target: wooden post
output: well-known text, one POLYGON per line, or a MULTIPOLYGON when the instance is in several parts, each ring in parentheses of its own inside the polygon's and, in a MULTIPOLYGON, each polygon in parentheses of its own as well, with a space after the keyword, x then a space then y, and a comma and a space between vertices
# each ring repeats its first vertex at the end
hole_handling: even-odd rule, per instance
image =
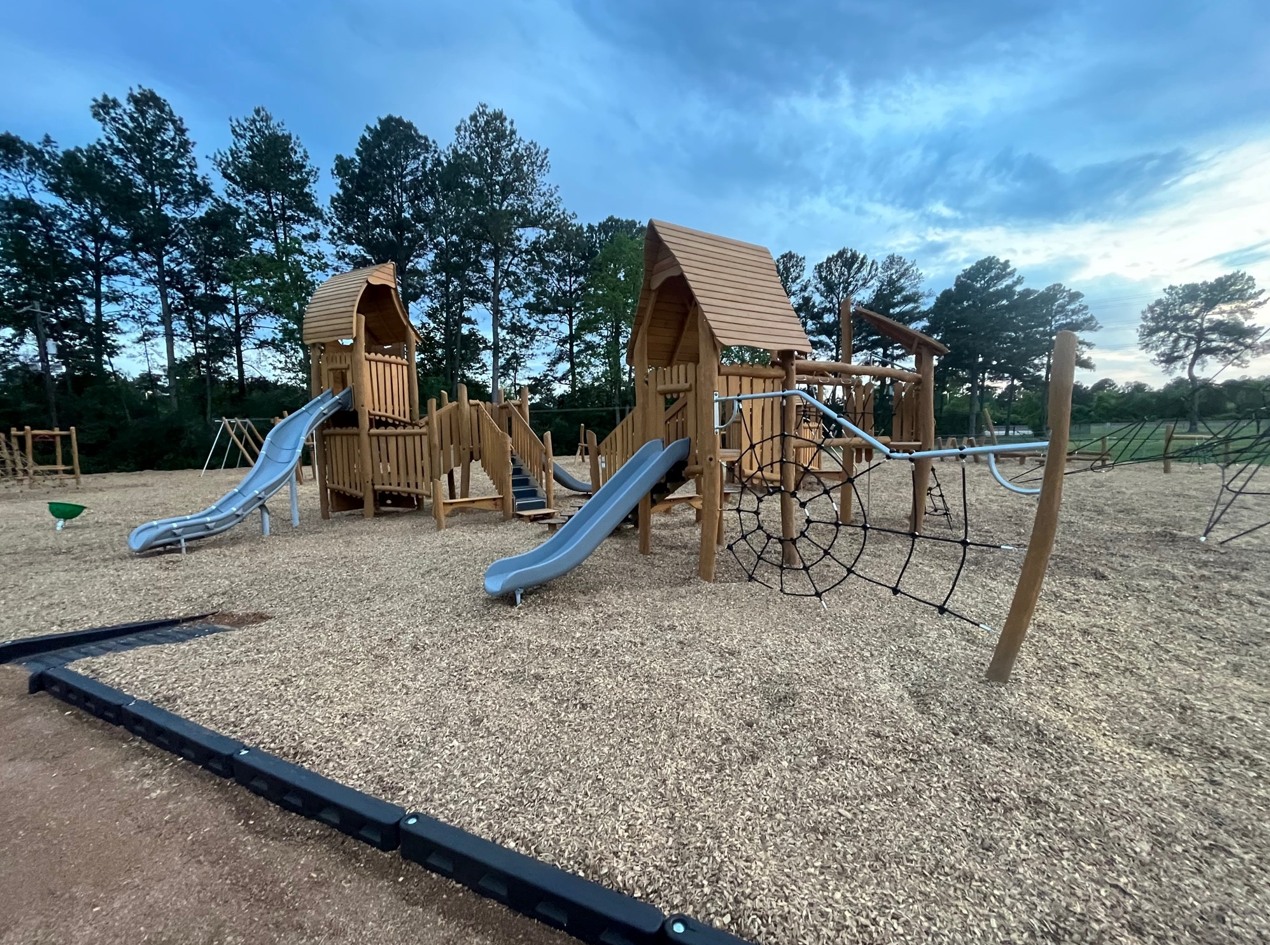
MULTIPOLYGON (((934 352, 919 346, 915 354, 915 366, 920 378, 915 392, 910 386, 909 397, 916 395, 917 417, 917 437, 921 451, 933 449, 935 444, 934 381, 934 352)), ((926 459, 913 462, 913 505, 910 516, 910 529, 915 533, 921 533, 924 523, 926 500, 931 477, 932 460, 926 459)))
POLYGON ((432 509, 437 531, 444 530, 446 517, 446 508, 442 490, 442 483, 438 480, 433 478, 431 487, 432 493, 432 509))
POLYGON ((1048 407, 1051 428, 1038 507, 1019 580, 1004 627, 999 637, 987 673, 988 680, 1005 683, 1009 679, 1017 656, 1028 631, 1044 580, 1056 533, 1066 467, 1066 456, 1070 432, 1071 406, 1078 337, 1072 332, 1062 331, 1056 337, 1048 407))
POLYGON ((358 420, 361 488, 363 492, 363 516, 369 518, 374 516, 375 502, 372 465, 373 461, 372 455, 368 398, 370 385, 369 364, 366 358, 365 341, 365 316, 359 312, 355 317, 355 335, 352 359, 354 382, 354 399, 358 420))
POLYGON ((77 443, 77 434, 76 427, 72 426, 70 430, 71 449, 72 455, 73 472, 77 487, 80 485, 81 474, 77 443))
MULTIPOLYGON (((510 477, 507 478, 508 487, 504 494, 503 513, 505 520, 511 520, 515 513, 515 497, 514 492, 510 485, 510 477)), ((505 470, 511 470, 513 454, 510 438, 502 440, 504 455, 505 470)))
MULTIPOLYGON (((795 468, 796 450, 794 437, 798 432, 798 401, 794 396, 782 397, 781 439, 781 497, 780 501, 782 540, 782 558, 785 566, 796 567, 801 565, 795 542, 797 528, 795 523, 796 507, 794 493, 796 482, 795 468)), ((796 354, 793 350, 780 352, 778 356, 785 366, 785 389, 791 391, 797 388, 796 354)))
POLYGON ((840 351, 839 362, 850 365, 853 355, 853 332, 852 315, 853 305, 852 300, 849 295, 840 304, 839 316, 840 320, 840 351))
POLYGON ((706 319, 702 317, 698 322, 698 337, 699 347, 696 384, 694 390, 697 412, 697 462, 701 468, 699 491, 702 499, 699 565, 699 578, 712 582, 715 576, 718 525, 722 492, 721 473, 718 456, 719 438, 715 430, 715 410, 714 397, 718 379, 721 350, 706 319))
POLYGON ((521 415, 527 424, 529 423, 529 391, 527 386, 521 386, 519 394, 519 401, 518 405, 521 415))
POLYGON ((598 442, 594 431, 588 430, 586 434, 587 438, 587 448, 589 455, 589 462, 592 490, 597 492, 600 487, 600 459, 598 442))
POLYGON ((1170 457, 1171 445, 1175 430, 1175 424, 1171 423, 1166 427, 1163 454, 1163 472, 1167 474, 1171 472, 1171 455, 1170 457))
POLYGON ((33 438, 32 429, 29 425, 24 427, 25 445, 25 450, 27 461, 27 479, 29 488, 34 488, 35 482, 35 467, 33 453, 33 438))
POLYGON ((417 368, 417 343, 412 325, 407 332, 407 340, 406 344, 409 375, 407 379, 409 401, 410 419, 417 422, 420 418, 420 406, 419 383, 417 368))
POLYGON ((554 465, 554 459, 551 432, 545 431, 542 439, 545 455, 544 484, 545 496, 548 509, 554 509, 555 492, 554 465))
POLYGON ((450 401, 448 391, 444 390, 440 390, 439 399, 440 407, 443 408, 449 405, 450 401))
MULTIPOLYGON (((427 481, 438 481, 441 463, 440 446, 440 433, 438 426, 436 398, 429 398, 427 402, 427 417, 428 425, 426 442, 428 463, 427 481)), ((433 493, 430 498, 435 502, 441 498, 439 494, 433 493)))
POLYGON ((54 441, 55 465, 57 468, 57 476, 60 486, 60 480, 64 478, 64 472, 62 468, 64 465, 64 461, 62 442, 62 432, 59 427, 54 427, 54 441))
MULTIPOLYGON (((648 337, 645 323, 637 326, 634 350, 634 384, 636 397, 634 426, 635 430, 635 450, 650 439, 652 402, 656 392, 650 388, 648 357, 648 337)), ((637 514, 640 554, 651 554, 651 497, 646 493, 639 501, 637 514)), ((614 471, 608 470, 610 477, 614 471)))
MULTIPOLYGON (((325 457, 324 431, 320 427, 315 433, 314 467, 318 488, 321 519, 330 519, 330 502, 326 484, 327 480, 325 457)), ((324 389, 321 361, 323 345, 313 344, 309 346, 310 366, 310 396, 315 399, 324 389)))
POLYGON ((461 382, 458 387, 458 391, 460 418, 460 440, 462 463, 460 482, 460 496, 466 499, 470 493, 471 465, 475 450, 473 433, 472 412, 466 385, 461 382))

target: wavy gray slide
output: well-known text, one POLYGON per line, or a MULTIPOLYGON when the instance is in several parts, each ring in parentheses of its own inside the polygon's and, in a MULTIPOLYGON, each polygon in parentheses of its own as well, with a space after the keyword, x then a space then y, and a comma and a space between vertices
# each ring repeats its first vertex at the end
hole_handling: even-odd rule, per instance
POLYGON ((589 494, 593 492, 592 484, 583 481, 575 477, 558 463, 553 463, 553 477, 557 483, 572 491, 589 494))
POLYGON ((335 412, 352 407, 352 392, 347 389, 336 395, 328 390, 275 425, 265 438, 258 460, 239 485, 208 508, 195 514, 152 521, 135 528, 128 538, 129 549, 138 553, 216 535, 236 525, 252 512, 261 508, 264 526, 267 534, 268 511, 264 504, 292 479, 296 465, 300 460, 304 444, 310 433, 335 412))
POLYGON ((526 553, 496 561, 488 569, 485 576, 485 590, 492 595, 513 593, 518 604, 522 591, 561 576, 581 564, 672 468, 676 463, 687 461, 691 441, 685 438, 666 446, 659 440, 652 440, 639 449, 593 497, 564 525, 542 545, 526 553))

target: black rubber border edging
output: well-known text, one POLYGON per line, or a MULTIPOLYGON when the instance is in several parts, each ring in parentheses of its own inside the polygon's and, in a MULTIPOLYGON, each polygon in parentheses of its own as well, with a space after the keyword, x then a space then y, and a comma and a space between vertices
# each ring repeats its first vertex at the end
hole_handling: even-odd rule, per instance
POLYGON ((593 945, 746 945, 750 942, 683 915, 666 916, 654 906, 420 813, 405 814, 404 809, 227 737, 65 667, 57 665, 32 675, 30 692, 44 691, 102 720, 119 726, 221 777, 228 777, 286 810, 309 817, 385 852, 399 850, 401 856, 533 919, 593 945))
POLYGON ((21 638, 0 643, 0 664, 12 662, 60 649, 99 642, 127 635, 166 628, 213 616, 215 612, 187 616, 135 622, 68 632, 21 638))

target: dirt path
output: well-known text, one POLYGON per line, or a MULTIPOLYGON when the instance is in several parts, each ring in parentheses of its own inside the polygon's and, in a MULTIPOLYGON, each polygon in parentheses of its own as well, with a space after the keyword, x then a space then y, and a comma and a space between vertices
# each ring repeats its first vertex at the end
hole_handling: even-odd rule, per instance
POLYGON ((250 794, 44 695, 26 696, 26 673, 13 667, 0 667, 0 836, 0 903, 4 903, 0 934, 2 944, 90 942, 100 945, 274 943, 564 943, 572 940, 444 882, 393 855, 383 854, 280 810, 250 794))

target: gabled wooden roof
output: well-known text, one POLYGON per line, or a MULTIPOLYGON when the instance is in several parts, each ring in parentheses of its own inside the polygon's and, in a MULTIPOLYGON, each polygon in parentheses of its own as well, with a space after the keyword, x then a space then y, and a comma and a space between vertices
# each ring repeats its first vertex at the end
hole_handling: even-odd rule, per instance
POLYGON ((647 227, 645 243, 645 270, 628 359, 632 360, 634 340, 641 330, 647 331, 649 365, 658 366, 696 359, 697 312, 721 346, 744 345, 771 351, 792 350, 808 354, 812 347, 779 279, 774 260, 767 248, 652 219, 647 227))
POLYGON ((902 347, 910 354, 914 354, 921 348, 940 356, 947 354, 950 350, 937 340, 915 329, 857 305, 854 309, 854 314, 869 324, 882 335, 890 339, 902 347))
POLYGON ((334 276, 318 287, 305 310, 302 329, 303 344, 328 343, 354 339, 356 329, 356 316, 359 312, 366 316, 366 342, 370 345, 388 345, 406 342, 412 332, 416 341, 422 340, 410 321, 397 289, 395 262, 361 268, 334 276))

